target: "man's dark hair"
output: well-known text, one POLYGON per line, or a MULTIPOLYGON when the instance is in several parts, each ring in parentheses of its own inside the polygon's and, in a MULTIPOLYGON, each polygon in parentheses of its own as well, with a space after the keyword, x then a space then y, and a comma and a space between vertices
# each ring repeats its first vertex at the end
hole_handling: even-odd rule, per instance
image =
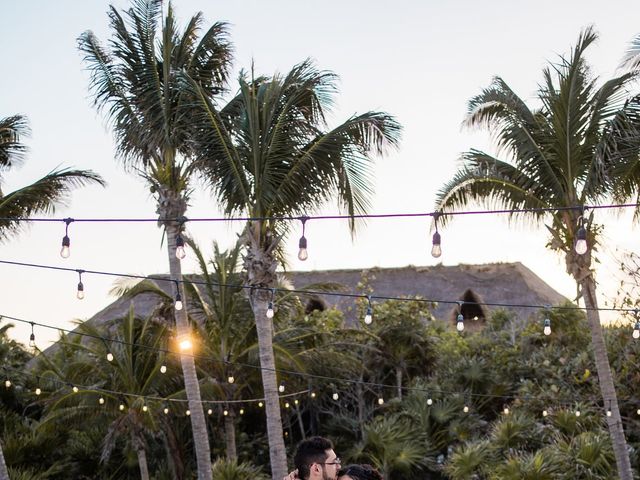
POLYGON ((298 477, 304 480, 308 479, 310 474, 310 466, 314 463, 319 463, 324 462, 327 458, 327 450, 333 449, 333 445, 331 441, 323 437, 315 436, 301 441, 297 446, 294 461, 295 466, 298 471, 298 477))
POLYGON ((355 480, 383 480, 382 475, 375 469, 371 465, 365 464, 359 465, 350 465, 341 469, 338 473, 338 477, 340 476, 347 475, 355 480))

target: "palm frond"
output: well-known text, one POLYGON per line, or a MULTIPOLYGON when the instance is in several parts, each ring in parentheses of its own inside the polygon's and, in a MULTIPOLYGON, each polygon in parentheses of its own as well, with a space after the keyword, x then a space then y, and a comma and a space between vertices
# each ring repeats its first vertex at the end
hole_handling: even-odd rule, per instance
POLYGON ((20 164, 23 159, 27 148, 22 142, 22 138, 28 136, 30 132, 27 120, 24 116, 19 115, 15 115, 10 117, 0 118, 0 168, 9 168, 20 164))

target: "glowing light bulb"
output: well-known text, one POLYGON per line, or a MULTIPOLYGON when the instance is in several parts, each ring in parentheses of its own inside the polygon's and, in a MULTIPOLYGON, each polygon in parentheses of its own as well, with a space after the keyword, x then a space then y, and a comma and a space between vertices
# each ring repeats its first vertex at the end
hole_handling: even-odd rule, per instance
POLYGON ((369 325, 372 323, 373 319, 372 314, 373 316, 372 307, 368 305, 364 319, 364 323, 368 325, 369 325))
POLYGON ((576 417, 580 417, 581 413, 580 410, 576 410, 575 415, 576 417))
POLYGON ((70 239, 66 234, 63 238, 62 243, 62 247, 60 251, 60 256, 65 259, 69 258, 70 254, 70 239))
POLYGON ((273 302, 271 301, 270 300, 266 313, 266 317, 270 319, 272 319, 274 316, 273 302))
POLYGON ((285 404, 285 408, 290 408, 290 406, 289 402, 286 402, 285 404))
POLYGON ((611 417, 612 416, 612 412, 609 408, 606 412, 606 416, 609 417, 611 417))
POLYGON ((169 408, 165 407, 163 410, 164 414, 167 415, 168 415, 169 411, 169 408))
POLYGON ((114 359, 114 357, 112 353, 110 352, 108 352, 106 356, 107 361, 112 362, 114 359))
POLYGON ((227 377, 229 378, 227 379, 228 383, 232 384, 236 381, 235 380, 234 376, 231 375, 227 377))
POLYGON ((78 387, 74 386, 72 388, 73 393, 78 393, 79 390, 78 387))
POLYGON ((431 253, 432 257, 436 258, 440 257, 442 253, 441 244, 441 237, 438 231, 436 231, 433 236, 432 241, 432 246, 431 253))
POLYGON ((378 397, 378 403, 379 405, 383 405, 384 404, 384 400, 381 396, 379 399, 378 397))
POLYGON ((143 405, 142 410, 143 412, 147 412, 148 411, 148 407, 145 405, 143 405))
POLYGON ((99 404, 102 405, 105 403, 105 399, 101 397, 99 399, 99 404))
POLYGON ((160 373, 164 374, 165 373, 167 372, 167 368, 166 365, 162 365, 160 368, 160 373))
POLYGON ((304 235, 300 238, 299 242, 299 246, 298 259, 301 261, 305 261, 308 259, 307 240, 305 236, 304 235))
POLYGON ((433 404, 433 400, 430 398, 428 398, 426 403, 428 404, 426 405, 430 405, 429 406, 433 404))
POLYGON ((208 409, 207 412, 207 413, 209 416, 212 415, 213 411, 212 409, 208 409))
POLYGON ((243 415, 244 414, 244 410, 242 407, 239 411, 240 415, 243 415))
POLYGON ((543 410, 542 413, 543 417, 547 417, 548 416, 548 412, 547 410, 543 410))
POLYGON ((176 249, 175 254, 177 258, 181 260, 185 258, 186 256, 185 245, 184 240, 180 234, 176 237, 176 249))
POLYGON ((77 286, 77 299, 81 300, 84 299, 85 296, 83 283, 81 282, 79 282, 77 286))
POLYGON ((458 314, 456 323, 456 327, 457 331, 461 332, 464 331, 464 318, 462 314, 458 314))
POLYGON ((299 403, 299 402, 296 398, 294 401, 295 406, 296 405, 300 404, 299 403))
POLYGON ((178 341, 179 349, 182 351, 190 350, 191 349, 193 345, 191 339, 188 334, 184 334, 180 336, 178 341))
POLYGON ((582 255, 586 253, 588 249, 587 238, 587 234, 586 230, 582 224, 581 224, 576 234, 576 240, 574 248, 577 254, 582 255))
POLYGON ((636 415, 640 415, 640 409, 638 409, 636 413, 638 414, 636 415))
POLYGON ((315 392, 311 392, 311 395, 310 393, 311 398, 315 398, 316 397, 316 393, 315 392))
POLYGON ((636 339, 640 338, 640 320, 636 322, 633 332, 632 336, 635 340, 636 339))
POLYGON ((332 397, 334 401, 336 401, 340 398, 339 397, 338 393, 333 393, 332 397))
POLYGON ((258 403, 258 407, 262 408, 264 405, 265 404, 261 401, 259 402, 258 403))
POLYGON ((223 412, 223 413, 224 416, 228 416, 228 412, 229 414, 228 410, 225 409, 223 412))
POLYGON ((125 405, 124 404, 120 404, 119 406, 119 410, 122 411, 124 411, 125 407, 125 405))
POLYGON ((12 384, 10 380, 8 379, 6 380, 5 381, 5 386, 6 388, 10 388, 12 384))
POLYGON ((278 388, 278 390, 281 394, 282 393, 285 391, 285 387, 283 383, 281 383, 278 388))
POLYGON ((174 305, 176 311, 181 311, 183 308, 183 303, 180 297, 180 295, 177 295, 176 298, 174 305))
POLYGON ((508 407, 506 407, 503 409, 503 413, 506 415, 509 415, 510 411, 508 407))
POLYGON ((35 338, 35 337, 34 333, 31 333, 30 336, 29 343, 29 347, 34 348, 36 347, 35 338))
POLYGON ((466 404, 463 409, 464 414, 465 413, 468 413, 469 412, 469 408, 466 404))
POLYGON ((37 388, 36 388, 34 393, 39 396, 40 394, 41 396, 42 391, 39 387, 37 388))
POLYGON ((191 414, 191 412, 188 408, 185 413, 187 415, 185 416, 190 416, 191 414))
POLYGON ((551 333, 551 323, 550 319, 546 318, 544 321, 544 325, 543 332, 545 336, 549 336, 551 333))

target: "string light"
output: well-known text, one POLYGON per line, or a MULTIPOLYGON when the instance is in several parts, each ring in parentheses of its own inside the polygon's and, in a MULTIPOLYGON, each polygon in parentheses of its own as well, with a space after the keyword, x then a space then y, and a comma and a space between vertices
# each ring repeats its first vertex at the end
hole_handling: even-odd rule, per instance
POLYGON ((307 240, 305 236, 305 225, 308 217, 304 216, 299 218, 302 224, 302 235, 299 240, 299 246, 298 259, 301 261, 306 261, 308 257, 307 244, 307 240))
POLYGON ((223 412, 224 417, 225 416, 228 416, 229 413, 228 410, 225 409, 223 412))
POLYGON ((183 309, 183 305, 182 298, 180 292, 180 284, 176 281, 174 280, 176 288, 176 293, 174 307, 176 311, 179 311, 183 309))
POLYGON ((280 383, 279 388, 278 386, 278 390, 281 394, 282 393, 285 391, 285 387, 284 383, 280 383))
POLYGON ((148 411, 148 407, 147 405, 143 405, 142 410, 143 412, 147 412, 148 411))
POLYGON ((548 411, 547 410, 543 410, 542 412, 542 416, 545 417, 549 416, 548 415, 548 411))
POLYGON ((463 332, 464 330, 464 317, 462 313, 462 306, 463 306, 465 302, 459 300, 458 304, 458 308, 459 312, 456 319, 456 328, 458 332, 463 332))
POLYGON ((369 295, 367 296, 368 304, 365 315, 364 319, 364 323, 368 325, 372 324, 373 318, 373 311, 372 307, 371 296, 369 295))
POLYGON ((100 397, 99 400, 99 404, 102 405, 105 403, 105 399, 102 397, 100 397))
POLYGON ((433 403, 433 402, 432 398, 428 398, 426 402, 427 404, 427 405, 431 406, 433 403))
POLYGON ((5 382, 5 386, 7 389, 11 388, 12 384, 10 380, 8 379, 6 379, 5 382))
POLYGON ((165 415, 168 415, 169 413, 169 409, 168 407, 164 407, 163 411, 165 415))
POLYGON ((244 410, 242 407, 239 411, 240 415, 243 415, 244 414, 244 410))
POLYGON ((112 362, 114 359, 114 357, 112 353, 110 352, 108 352, 106 356, 106 358, 108 362, 112 362))
POLYGON ((73 393, 78 393, 79 390, 77 386, 73 385, 75 386, 72 386, 72 389, 73 393))
POLYGON ((377 403, 378 401, 378 405, 383 405, 384 403, 384 399, 381 397, 379 397, 377 403))
POLYGON ((580 417, 581 416, 581 412, 579 409, 575 411, 575 415, 576 417, 580 417))
POLYGON ((193 345, 190 336, 186 333, 179 336, 178 340, 178 344, 181 351, 186 351, 191 350, 193 345))
POLYGON ((68 235, 69 224, 75 220, 71 218, 65 218, 63 220, 65 224, 65 234, 62 240, 62 247, 60 251, 60 256, 65 259, 70 257, 70 239, 68 235))
POLYGON ((233 375, 229 375, 227 379, 227 380, 229 384, 233 384, 235 381, 235 379, 233 375))
POLYGON ((161 365, 160 369, 160 373, 165 374, 167 372, 167 368, 165 364, 161 365))
POLYGON ((463 412, 466 413, 470 412, 469 411, 469 407, 465 404, 463 408, 463 412))
POLYGON ((297 399, 295 399, 294 402, 295 405, 298 405, 299 404, 299 400, 297 399))
MULTIPOLYGON (((584 217, 580 216, 578 220, 578 229, 576 235, 576 239, 574 249, 577 254, 582 255, 586 253, 588 249, 587 238, 587 232, 584 226, 584 217)), ((583 216, 584 214, 584 208, 583 210, 583 216)))
POLYGON ((634 310, 634 314, 636 318, 636 320, 634 328, 632 335, 633 338, 636 339, 640 338, 640 318, 639 314, 640 312, 638 310, 634 310))
POLYGON ((551 333, 551 321, 549 318, 545 318, 543 332, 545 336, 549 336, 551 333))
POLYGON ((611 400, 609 399, 608 403, 608 407, 606 412, 606 416, 609 417, 613 416, 612 415, 611 404, 611 400))
POLYGON ((310 396, 312 399, 316 398, 316 393, 312 391, 310 394, 310 396))
POLYGON ((506 405, 503 409, 504 416, 505 415, 509 415, 510 411, 508 407, 506 405))
POLYGON ((81 300, 84 299, 85 295, 84 290, 84 286, 82 280, 82 273, 84 273, 84 270, 78 269, 77 272, 79 277, 79 281, 77 287, 77 299, 81 300))
POLYGON ((184 259, 186 257, 185 244, 184 240, 180 233, 178 233, 176 237, 176 249, 175 253, 176 257, 180 260, 184 259))
POLYGON ((274 305, 275 289, 271 289, 271 298, 268 304, 268 307, 266 313, 266 317, 271 320, 274 316, 274 305))
POLYGON ((441 238, 440 234, 438 230, 438 221, 439 213, 434 213, 433 216, 435 228, 435 232, 432 238, 432 246, 431 253, 432 257, 436 258, 440 257, 442 253, 441 244, 441 238))
POLYGON ((124 411, 125 407, 125 405, 124 404, 120 404, 119 406, 119 410, 122 411, 124 411))
POLYGON ((37 396, 41 395, 42 391, 39 387, 37 387, 34 392, 37 396))
POLYGON ((288 408, 286 409, 290 408, 290 406, 289 402, 285 402, 285 408, 288 408))
POLYGON ((339 394, 336 392, 335 391, 332 395, 333 400, 335 401, 339 400, 339 394))
POLYGON ((207 414, 210 416, 212 415, 213 411, 211 408, 207 410, 207 414))
POLYGON ((185 413, 187 415, 185 416, 190 416, 191 414, 191 412, 188 408, 185 413))
POLYGON ((265 404, 261 401, 259 402, 258 403, 258 407, 262 408, 264 405, 265 404))
POLYGON ((30 322, 31 328, 31 332, 29 340, 29 347, 34 348, 36 348, 35 338, 34 327, 34 322, 30 322))

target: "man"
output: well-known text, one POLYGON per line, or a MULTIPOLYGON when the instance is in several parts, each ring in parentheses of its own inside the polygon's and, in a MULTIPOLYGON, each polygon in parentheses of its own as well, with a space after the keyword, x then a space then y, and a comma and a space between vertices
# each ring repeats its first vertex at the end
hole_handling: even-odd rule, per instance
POLYGON ((337 480, 337 473, 340 468, 341 462, 334 452, 333 445, 330 440, 317 436, 302 441, 298 444, 294 458, 294 463, 297 470, 288 476, 283 480, 291 480, 295 479, 308 480, 337 480))

